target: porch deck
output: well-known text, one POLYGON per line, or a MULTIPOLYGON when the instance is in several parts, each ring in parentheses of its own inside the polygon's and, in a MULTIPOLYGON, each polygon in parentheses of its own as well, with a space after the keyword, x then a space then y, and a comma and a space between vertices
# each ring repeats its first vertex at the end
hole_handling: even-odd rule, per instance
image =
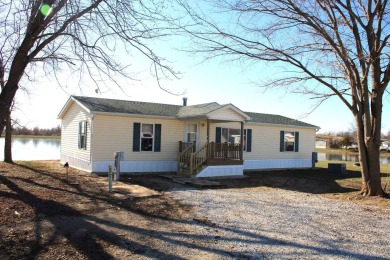
POLYGON ((190 144, 181 142, 179 144, 179 151, 181 151, 178 155, 178 173, 181 174, 187 173, 189 175, 194 175, 200 169, 205 166, 215 166, 238 165, 243 165, 243 157, 242 148, 241 144, 233 143, 207 143, 201 147, 198 151, 194 151, 195 149, 195 143, 190 144))
POLYGON ((214 158, 209 158, 211 159, 207 160, 206 164, 210 166, 228 165, 243 165, 243 160, 237 159, 232 159, 214 158))

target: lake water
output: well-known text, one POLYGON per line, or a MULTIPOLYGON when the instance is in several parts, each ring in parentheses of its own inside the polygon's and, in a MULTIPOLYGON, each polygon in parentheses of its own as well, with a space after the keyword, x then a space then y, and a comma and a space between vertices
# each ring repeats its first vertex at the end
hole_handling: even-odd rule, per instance
MULTIPOLYGON (((12 143, 12 152, 13 160, 60 160, 60 138, 28 138, 14 137, 12 143)), ((4 161, 4 139, 3 136, 0 140, 0 161, 4 161)))
MULTIPOLYGON (((358 155, 352 154, 336 154, 328 153, 318 152, 318 160, 321 161, 327 160, 330 161, 346 161, 359 162, 359 160, 358 155)), ((381 155, 380 159, 380 163, 383 164, 390 164, 390 157, 382 157, 381 155)))

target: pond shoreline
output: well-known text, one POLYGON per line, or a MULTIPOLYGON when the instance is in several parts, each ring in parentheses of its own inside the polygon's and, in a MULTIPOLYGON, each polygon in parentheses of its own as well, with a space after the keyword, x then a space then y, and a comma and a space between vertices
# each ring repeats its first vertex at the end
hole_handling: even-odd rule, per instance
MULTIPOLYGON (((323 148, 315 148, 315 152, 322 153, 337 154, 341 154, 358 155, 358 153, 357 151, 341 149, 337 149, 323 148)), ((381 157, 390 157, 390 152, 385 151, 381 151, 380 154, 381 157)))
MULTIPOLYGON (((12 135, 12 138, 36 138, 53 139, 61 139, 61 136, 48 136, 32 135, 12 135)), ((1 136, 0 137, 1 138, 5 138, 5 136, 3 135, 1 136)))

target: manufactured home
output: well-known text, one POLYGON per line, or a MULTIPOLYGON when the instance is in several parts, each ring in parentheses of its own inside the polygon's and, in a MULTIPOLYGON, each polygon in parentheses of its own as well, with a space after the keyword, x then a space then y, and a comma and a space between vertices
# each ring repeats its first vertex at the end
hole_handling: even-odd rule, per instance
POLYGON ((176 105, 76 96, 71 96, 62 109, 58 117, 62 122, 61 147, 61 163, 68 162, 71 167, 95 173, 107 173, 109 165, 114 165, 114 153, 120 151, 124 153, 120 163, 121 172, 132 174, 171 172, 199 177, 242 175, 244 171, 254 170, 308 168, 312 167, 312 154, 315 148, 317 126, 278 115, 246 112, 231 104, 221 105, 215 102, 195 105, 187 105, 187 99, 183 99, 183 105, 176 105))

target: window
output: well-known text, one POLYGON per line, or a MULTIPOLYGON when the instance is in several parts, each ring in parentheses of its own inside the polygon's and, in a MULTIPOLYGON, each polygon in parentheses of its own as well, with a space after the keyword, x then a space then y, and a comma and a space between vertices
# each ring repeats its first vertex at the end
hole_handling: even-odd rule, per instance
POLYGON ((190 124, 188 127, 187 138, 187 142, 196 142, 197 136, 197 124, 190 124))
POLYGON ((161 148, 161 124, 148 124, 134 123, 133 132, 133 151, 137 152, 142 151, 149 151, 160 152, 161 148))
POLYGON ((153 124, 142 124, 141 131, 141 151, 153 151, 153 144, 154 132, 154 128, 153 124))
MULTIPOLYGON (((217 127, 216 130, 216 143, 230 143, 239 144, 241 136, 240 129, 230 128, 223 128, 217 127)), ((243 140, 244 146, 244 151, 251 152, 252 131, 251 129, 244 129, 244 136, 243 140)))
POLYGON ((80 122, 79 123, 79 131, 78 148, 81 149, 87 149, 86 142, 87 144, 87 121, 82 121, 80 122))
POLYGON ((281 131, 280 134, 280 151, 282 152, 286 151, 287 152, 298 152, 299 148, 299 132, 285 131, 281 131))
MULTIPOLYGON (((226 128, 222 128, 221 144, 222 143, 230 143, 239 144, 240 142, 240 137, 241 133, 239 132, 242 130, 238 129, 226 128)), ((245 133, 244 135, 244 141, 245 139, 245 133)), ((245 144, 245 141, 244 142, 245 144)))
POLYGON ((285 132, 284 137, 284 150, 287 151, 294 151, 295 142, 295 138, 294 134, 296 133, 292 132, 285 132))

